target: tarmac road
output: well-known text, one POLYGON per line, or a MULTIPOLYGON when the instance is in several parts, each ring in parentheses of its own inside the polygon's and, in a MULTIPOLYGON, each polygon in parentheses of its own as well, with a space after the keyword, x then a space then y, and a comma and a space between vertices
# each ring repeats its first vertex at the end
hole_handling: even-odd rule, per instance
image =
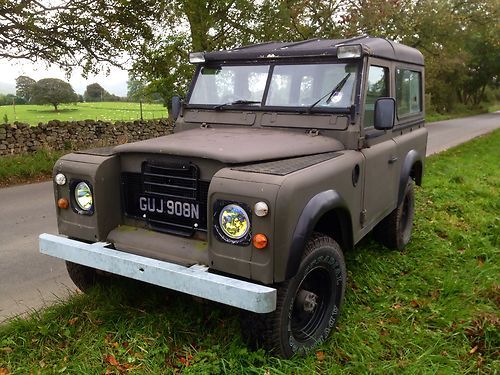
MULTIPOLYGON (((38 235, 43 232, 57 233, 54 203, 51 182, 45 182, 28 185, 23 185, 0 189, 0 322, 12 316, 25 313, 64 298, 76 289, 67 275, 63 261, 38 253, 38 235)), ((427 124, 429 132, 428 155, 442 151, 500 127, 500 112, 427 124)))

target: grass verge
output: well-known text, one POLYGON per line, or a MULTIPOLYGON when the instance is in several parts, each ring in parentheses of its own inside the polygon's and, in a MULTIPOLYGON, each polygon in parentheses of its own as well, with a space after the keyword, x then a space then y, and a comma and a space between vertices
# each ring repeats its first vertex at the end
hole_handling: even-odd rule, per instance
POLYGON ((50 178, 53 167, 58 158, 68 151, 55 151, 43 149, 30 154, 11 156, 6 156, 0 157, 0 187, 21 183, 32 182, 36 182, 50 178))
MULTIPOLYGON (((87 103, 65 104, 59 105, 59 111, 55 112, 53 107, 49 105, 32 105, 0 106, 0 119, 3 119, 5 115, 11 123, 17 121, 30 124, 34 126, 41 122, 45 123, 51 120, 72 121, 85 120, 83 119, 110 121, 124 121, 137 120, 141 118, 140 103, 122 102, 89 102, 87 103)), ((142 103, 143 119, 167 118, 167 109, 161 104, 142 103)))
POLYGON ((238 328, 238 310, 211 303, 196 303, 190 298, 135 284, 94 291, 89 295, 78 295, 25 319, 15 319, 0 327, 0 369, 11 374, 44 373, 98 374, 108 373, 263 374, 364 373, 389 374, 438 373, 442 374, 475 373, 496 373, 500 368, 498 358, 500 324, 499 319, 500 296, 498 250, 500 243, 500 177, 498 145, 500 141, 500 130, 428 159, 423 189, 417 189, 417 213, 413 239, 404 252, 390 251, 368 238, 346 255, 349 283, 342 317, 336 333, 312 355, 283 361, 260 350, 252 352, 242 343, 238 328))
POLYGON ((491 104, 485 103, 478 107, 472 108, 464 106, 459 106, 455 111, 447 113, 442 113, 430 112, 426 113, 425 120, 427 122, 434 122, 466 117, 471 116, 477 115, 485 113, 491 113, 500 110, 500 104, 491 104))

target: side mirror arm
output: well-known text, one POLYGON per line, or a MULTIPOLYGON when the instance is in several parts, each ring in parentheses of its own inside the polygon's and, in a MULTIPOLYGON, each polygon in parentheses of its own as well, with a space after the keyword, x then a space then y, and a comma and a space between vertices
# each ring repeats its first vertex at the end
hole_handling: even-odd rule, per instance
POLYGON ((175 95, 172 97, 171 116, 174 120, 175 121, 179 116, 182 112, 183 102, 180 96, 179 95, 175 95))

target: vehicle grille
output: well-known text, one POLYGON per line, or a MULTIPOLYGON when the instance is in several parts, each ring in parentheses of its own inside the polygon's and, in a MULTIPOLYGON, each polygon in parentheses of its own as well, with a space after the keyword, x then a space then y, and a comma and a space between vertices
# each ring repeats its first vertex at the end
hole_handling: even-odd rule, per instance
POLYGON ((153 162, 143 162, 141 173, 122 173, 122 190, 124 212, 127 216, 146 221, 149 227, 153 230, 187 236, 192 236, 195 231, 207 231, 207 206, 209 182, 199 180, 199 171, 197 166, 189 163, 161 164, 153 162))

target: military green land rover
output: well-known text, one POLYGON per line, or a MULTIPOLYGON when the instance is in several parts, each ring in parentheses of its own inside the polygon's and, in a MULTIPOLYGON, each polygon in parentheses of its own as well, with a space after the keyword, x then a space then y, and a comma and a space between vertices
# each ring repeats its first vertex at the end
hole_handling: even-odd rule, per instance
POLYGON ((83 291, 115 274, 241 308, 243 337, 286 357, 306 352, 326 339, 339 317, 346 286, 346 267, 343 255, 373 230, 375 238, 388 247, 401 249, 410 241, 414 212, 414 184, 421 185, 428 132, 424 126, 424 61, 420 51, 385 39, 365 36, 346 40, 309 40, 292 43, 271 42, 221 51, 190 54, 190 60, 197 68, 186 99, 173 98, 174 131, 172 135, 114 147, 77 152, 64 156, 56 164, 53 172, 59 235, 41 234, 40 252, 64 259, 71 279, 83 291))

